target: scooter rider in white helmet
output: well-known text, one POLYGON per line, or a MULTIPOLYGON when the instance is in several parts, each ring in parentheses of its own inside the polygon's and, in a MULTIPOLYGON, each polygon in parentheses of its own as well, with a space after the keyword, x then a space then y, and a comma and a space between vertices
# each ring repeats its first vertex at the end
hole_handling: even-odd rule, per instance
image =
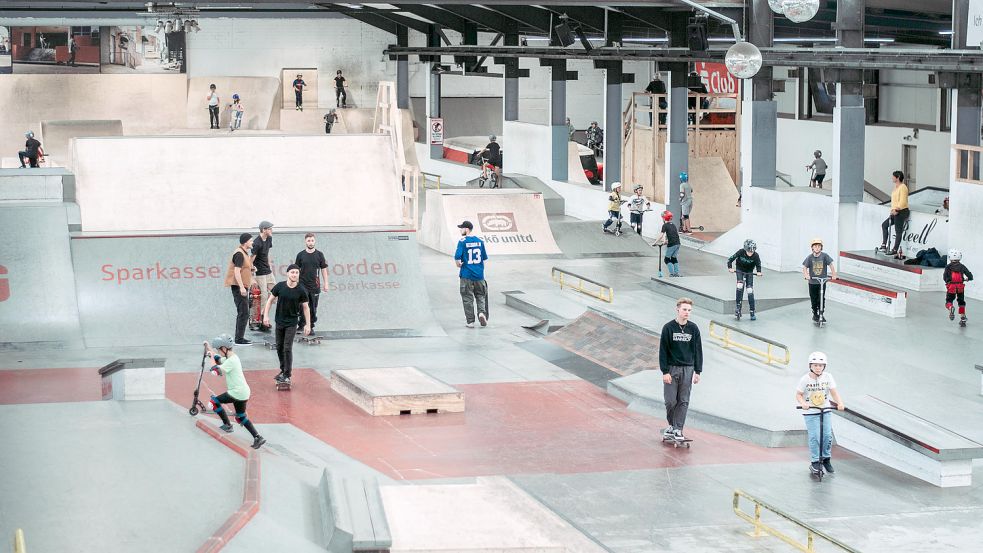
POLYGON ((801 378, 796 389, 796 401, 803 410, 808 437, 808 443, 811 459, 810 468, 814 474, 819 472, 820 462, 827 473, 834 473, 830 458, 832 442, 831 418, 828 412, 817 414, 813 411, 810 415, 810 410, 828 408, 832 407, 829 401, 830 395, 836 403, 836 408, 841 411, 846 408, 837 390, 835 379, 826 369, 828 361, 825 353, 816 351, 810 354, 808 361, 810 371, 801 378), (822 443, 820 443, 820 426, 822 426, 822 443))

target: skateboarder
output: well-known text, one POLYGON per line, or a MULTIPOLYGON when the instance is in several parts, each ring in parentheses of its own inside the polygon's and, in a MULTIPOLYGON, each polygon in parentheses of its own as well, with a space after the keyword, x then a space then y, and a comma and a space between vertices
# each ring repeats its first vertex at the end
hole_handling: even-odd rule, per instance
POLYGON ((643 190, 642 185, 636 185, 634 189, 634 194, 628 199, 628 204, 630 215, 630 224, 635 230, 637 234, 641 235, 644 212, 651 210, 651 205, 648 199, 642 194, 643 190))
POLYGON ((466 320, 466 328, 474 328, 475 316, 475 302, 477 306, 477 319, 482 327, 487 326, 488 314, 487 283, 484 277, 484 263, 488 258, 483 240, 470 234, 473 230, 473 224, 466 220, 458 225, 462 236, 458 243, 454 258, 459 271, 460 288, 466 320))
POLYGON ((659 366, 663 374, 664 398, 669 426, 663 430, 663 438, 679 441, 685 440, 683 433, 692 385, 699 383, 703 362, 703 355, 700 331, 695 323, 689 321, 693 306, 693 300, 684 297, 677 300, 675 318, 664 325, 661 334, 659 356, 659 366))
MULTIPOLYGON (((809 355, 809 372, 800 379, 796 389, 796 401, 803 410, 803 414, 807 415, 812 408, 830 408, 829 395, 837 404, 837 409, 843 411, 845 406, 837 390, 835 380, 831 374, 826 372, 827 358, 825 353, 816 351, 809 355)), ((834 472, 831 462, 832 431, 831 426, 831 419, 826 412, 818 414, 810 414, 805 417, 811 461, 810 468, 814 474, 819 472, 820 462, 828 474, 834 472), (820 448, 820 419, 822 419, 822 445, 820 448)))
MULTIPOLYGON (((275 332, 276 348, 279 361, 280 373, 274 378, 277 383, 285 384, 289 386, 292 373, 292 348, 298 325, 299 318, 303 315, 305 322, 310 320, 309 298, 306 290, 299 284, 300 268, 295 264, 291 264, 287 270, 287 280, 277 283, 272 290, 265 306, 263 320, 265 325, 270 326, 269 311, 275 297, 277 302, 275 316, 276 328, 275 332)), ((305 324, 302 331, 305 336, 310 334, 311 328, 309 324, 305 324)))
POLYGON ((817 150, 813 153, 815 158, 811 164, 806 166, 806 169, 813 171, 809 186, 821 188, 827 171, 827 164, 822 158, 822 152, 817 150))
POLYGON ((664 253, 664 258, 663 260, 667 267, 670 277, 676 277, 680 276, 678 259, 676 256, 681 246, 681 242, 677 228, 672 221, 673 217, 672 212, 665 210, 662 214, 662 218, 664 222, 659 236, 656 240, 655 244, 665 244, 667 248, 664 253))
POLYGON ((753 289, 754 275, 762 276, 760 256, 756 252, 756 242, 751 239, 746 239, 742 248, 727 259, 727 267, 729 271, 737 274, 736 293, 736 308, 735 315, 737 319, 741 318, 742 305, 744 293, 746 289, 750 311, 750 317, 752 321, 756 320, 755 303, 753 289), (736 270, 733 265, 736 260, 736 270))
POLYGON ((230 115, 230 123, 229 130, 232 132, 240 128, 244 112, 244 104, 241 103, 239 95, 236 93, 232 95, 233 103, 229 105, 230 115))
POLYGON ((681 223, 680 232, 687 234, 692 234, 690 222, 690 216, 693 206, 693 189, 689 181, 688 172, 682 172, 679 174, 680 184, 680 203, 682 216, 681 217, 681 223))
POLYGON ((319 295, 322 290, 327 291, 328 285, 328 272, 326 259, 323 253, 315 248, 316 240, 314 233, 306 233, 305 238, 305 249, 298 253, 294 262, 300 269, 300 281, 307 293, 309 298, 310 318, 305 317, 302 321, 309 321, 310 331, 313 333, 317 318, 317 311, 319 299, 319 295), (319 273, 323 279, 319 278, 319 273))
MULTIPOLYGON (((255 272, 255 281, 260 289, 260 305, 265 305, 269 292, 276 283, 275 276, 272 269, 274 264, 269 254, 272 246, 273 223, 264 220, 259 225, 259 236, 255 239, 251 250, 255 272)), ((270 326, 262 325, 260 330, 270 331, 270 326)))
POLYGON ((210 129, 219 129, 219 113, 220 97, 217 95, 215 83, 209 86, 210 91, 206 98, 210 120, 210 129))
POLYGON ((266 441, 257 431, 247 416, 246 407, 251 391, 244 377, 240 360, 233 350, 233 344, 230 336, 224 334, 215 338, 210 342, 204 342, 207 353, 213 360, 215 364, 212 368, 214 375, 225 376, 227 391, 219 396, 211 396, 210 409, 220 416, 223 424, 220 428, 225 432, 230 433, 234 430, 222 404, 233 404, 236 419, 253 437, 252 449, 259 449, 266 441))
POLYGON ((292 85, 295 93, 295 109, 303 112, 303 90, 306 86, 301 74, 297 74, 297 78, 293 81, 292 85))
POLYGON ((814 322, 826 322, 825 314, 820 312, 821 300, 821 295, 823 295, 826 281, 837 279, 837 273, 832 258, 823 251, 823 240, 816 238, 810 242, 811 252, 804 260, 802 264, 803 278, 808 281, 810 298, 814 322))
POLYGON ((333 126, 336 122, 338 117, 334 108, 331 108, 329 112, 325 114, 324 118, 325 124, 325 133, 330 134, 333 126))
POLYGON ((26 143, 25 141, 25 150, 18 152, 18 158, 20 162, 20 168, 26 168, 25 161, 26 159, 29 163, 30 167, 35 168, 39 167, 39 152, 42 144, 35 138, 33 131, 29 130, 25 132, 26 143))
POLYGON ((965 283, 973 280, 973 275, 966 266, 961 263, 962 251, 955 249, 950 249, 948 253, 948 263, 943 273, 943 277, 946 288, 946 308, 949 313, 949 319, 954 320, 955 311, 953 305, 953 300, 957 301, 960 318, 960 326, 966 326, 967 320, 965 295, 965 283))
POLYGON ((245 339, 244 334, 248 319, 248 295, 252 280, 252 257, 250 253, 254 237, 249 233, 242 233, 239 238, 239 245, 231 254, 224 283, 225 287, 230 287, 237 313, 235 331, 235 343, 241 345, 248 345, 252 342, 245 339))
POLYGON ((900 171, 893 171, 892 178, 894 188, 891 194, 891 209, 889 217, 882 222, 882 244, 878 249, 898 258, 904 258, 903 253, 900 249, 904 228, 910 214, 908 200, 908 188, 904 181, 904 173, 900 171), (893 224, 895 232, 895 239, 893 248, 888 251, 889 229, 893 224))
POLYGON ((603 225, 602 230, 609 233, 608 227, 615 221, 617 222, 615 234, 620 234, 621 230, 622 222, 621 210, 622 206, 625 202, 621 196, 621 182, 613 182, 612 189, 608 199, 609 201, 608 207, 609 217, 603 225))
POLYGON ((347 100, 346 85, 346 79, 342 74, 342 70, 338 69, 336 73, 336 77, 334 78, 336 91, 336 107, 345 108, 347 100))

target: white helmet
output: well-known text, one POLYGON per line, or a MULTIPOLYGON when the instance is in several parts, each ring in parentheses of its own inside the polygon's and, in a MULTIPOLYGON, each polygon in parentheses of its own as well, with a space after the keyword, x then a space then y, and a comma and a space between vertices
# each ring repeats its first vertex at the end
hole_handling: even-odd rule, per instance
POLYGON ((957 249, 950 249, 948 252, 948 261, 960 261, 962 257, 962 252, 957 249))
POLYGON ((613 183, 612 184, 612 189, 617 189, 622 187, 622 183, 620 182, 615 182, 613 183))
POLYGON ((826 354, 822 352, 817 351, 810 354, 808 363, 811 365, 813 363, 827 365, 827 358, 826 354))

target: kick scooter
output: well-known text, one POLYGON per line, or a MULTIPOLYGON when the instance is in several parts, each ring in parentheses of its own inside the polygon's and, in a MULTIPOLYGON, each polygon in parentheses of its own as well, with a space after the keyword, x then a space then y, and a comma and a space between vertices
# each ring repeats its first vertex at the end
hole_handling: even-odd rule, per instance
MULTIPOLYGON (((825 474, 824 467, 822 463, 823 440, 824 434, 823 435, 824 421, 825 417, 823 415, 827 412, 836 410, 835 403, 833 407, 810 407, 810 410, 817 412, 804 413, 804 416, 819 416, 819 441, 820 461, 818 470, 814 469, 810 466, 810 470, 813 475, 817 477, 819 482, 821 482, 825 474)), ((797 406, 797 409, 803 410, 802 406, 797 406)))

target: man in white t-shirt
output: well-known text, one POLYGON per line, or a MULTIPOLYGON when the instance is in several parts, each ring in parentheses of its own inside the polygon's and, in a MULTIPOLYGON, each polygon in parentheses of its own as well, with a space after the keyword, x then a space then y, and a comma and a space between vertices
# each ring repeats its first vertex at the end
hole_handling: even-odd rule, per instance
POLYGON ((216 84, 211 84, 209 88, 210 92, 206 97, 210 119, 210 129, 219 129, 219 111, 220 99, 216 91, 216 84))
POLYGON ((816 410, 831 407, 829 400, 830 395, 836 403, 836 408, 841 411, 846 408, 837 390, 835 380, 831 374, 825 371, 827 364, 827 355, 822 352, 812 352, 809 357, 809 372, 800 379, 796 389, 796 401, 804 411, 811 461, 810 469, 815 473, 819 471, 820 462, 828 473, 834 473, 830 458, 832 441, 831 420, 827 412, 820 412, 816 410), (822 424, 822 443, 820 446, 820 420, 822 424))

